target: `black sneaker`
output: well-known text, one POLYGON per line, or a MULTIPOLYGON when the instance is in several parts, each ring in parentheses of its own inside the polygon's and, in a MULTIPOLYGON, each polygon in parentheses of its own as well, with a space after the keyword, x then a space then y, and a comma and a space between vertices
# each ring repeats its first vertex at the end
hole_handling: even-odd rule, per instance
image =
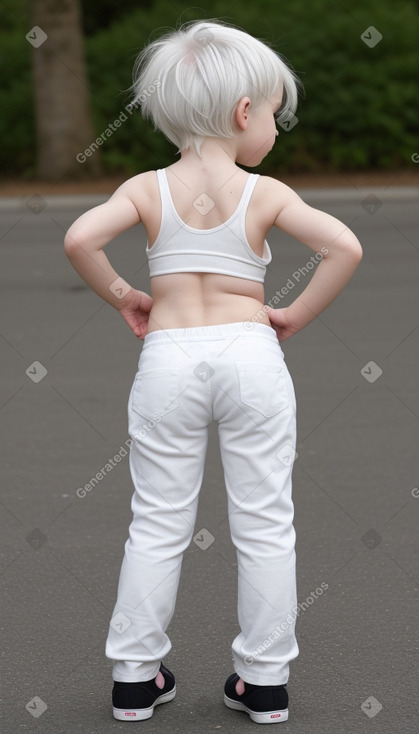
POLYGON ((286 684, 280 685, 269 685, 261 686, 244 682, 245 689, 243 694, 239 696, 236 691, 236 684, 240 677, 237 673, 233 673, 226 681, 224 689, 224 702, 229 708, 247 712, 252 720, 257 723, 277 723, 288 720, 288 694, 286 690, 286 684))
POLYGON ((123 682, 115 681, 112 692, 113 714, 115 719, 127 721, 135 721, 148 719, 154 714, 154 706, 172 700, 176 694, 176 688, 175 679, 172 673, 161 662, 160 671, 166 680, 163 689, 158 688, 155 682, 155 677, 149 681, 133 682, 123 682))

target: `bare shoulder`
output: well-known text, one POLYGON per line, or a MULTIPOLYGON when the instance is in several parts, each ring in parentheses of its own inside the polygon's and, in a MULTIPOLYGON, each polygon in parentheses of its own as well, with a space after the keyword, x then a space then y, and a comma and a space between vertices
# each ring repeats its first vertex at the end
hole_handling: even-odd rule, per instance
POLYGON ((290 187, 276 178, 264 175, 261 175, 258 186, 261 196, 266 198, 273 203, 274 203, 278 211, 283 204, 294 198, 299 198, 297 193, 290 187))
POLYGON ((260 175, 255 191, 255 206, 264 211, 264 218, 273 225, 281 212, 291 201, 300 200, 299 196, 292 188, 275 178, 264 175, 260 175))
POLYGON ((158 196, 158 187, 156 171, 151 170, 135 175, 128 179, 117 188, 112 196, 122 196, 128 198, 133 202, 141 217, 141 210, 148 209, 150 202, 155 201, 158 196))

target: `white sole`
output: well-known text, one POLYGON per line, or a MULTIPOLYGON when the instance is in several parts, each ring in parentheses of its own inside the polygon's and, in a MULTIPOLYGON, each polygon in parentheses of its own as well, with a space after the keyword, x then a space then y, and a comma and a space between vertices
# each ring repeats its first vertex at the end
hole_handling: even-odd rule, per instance
POLYGON ((173 689, 165 694, 156 699, 156 700, 152 706, 148 708, 136 709, 120 709, 113 707, 113 715, 115 719, 125 721, 135 721, 148 719, 152 716, 156 705, 170 701, 176 696, 176 684, 173 689))
POLYGON ((243 703, 231 699, 224 693, 224 703, 231 709, 247 712, 254 723, 265 724, 270 724, 283 722, 288 720, 288 709, 275 711, 259 712, 254 711, 245 706, 243 703))

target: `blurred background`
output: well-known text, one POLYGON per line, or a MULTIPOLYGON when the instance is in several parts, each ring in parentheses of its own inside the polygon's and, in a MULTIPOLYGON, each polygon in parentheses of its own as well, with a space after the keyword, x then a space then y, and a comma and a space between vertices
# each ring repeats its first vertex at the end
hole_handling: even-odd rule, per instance
POLYGON ((17 192, 25 182, 48 181, 57 194, 64 183, 79 182, 73 190, 94 191, 107 190, 133 174, 167 165, 176 153, 174 146, 142 119, 139 110, 127 114, 133 62, 143 46, 162 32, 193 19, 218 18, 238 26, 271 44, 290 64, 305 85, 297 113, 298 123, 288 131, 282 129, 275 148, 257 170, 289 181, 294 176, 329 177, 343 172, 351 181, 380 183, 379 174, 404 171, 398 183, 410 184, 417 175, 415 155, 419 129, 417 76, 419 65, 418 22, 418 0, 351 0, 345 3, 322 0, 283 2, 268 0, 247 3, 224 0, 207 0, 203 6, 191 6, 175 0, 7 0, 0 4, 0 48, 2 69, 0 135, 8 143, 1 146, 1 193, 17 192))

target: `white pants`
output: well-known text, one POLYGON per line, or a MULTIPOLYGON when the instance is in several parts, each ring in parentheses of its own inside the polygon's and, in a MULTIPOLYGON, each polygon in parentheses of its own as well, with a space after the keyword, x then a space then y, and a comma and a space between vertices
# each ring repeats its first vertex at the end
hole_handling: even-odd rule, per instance
MULTIPOLYGON (((276 685, 288 682, 290 661, 300 654, 295 635, 296 588, 294 510, 292 500, 292 474, 296 436, 296 403, 293 383, 274 329, 262 323, 236 322, 228 324, 161 330, 146 335, 129 399, 130 469, 135 489, 131 505, 133 514, 120 575, 117 598, 106 644, 106 656, 113 661, 113 680, 126 682, 151 680, 158 674, 160 663, 172 647, 166 631, 174 613, 183 556, 197 530, 195 524, 207 446, 209 422, 216 420, 228 502, 229 526, 238 561, 238 620, 241 631, 232 643, 234 670, 247 682, 259 685, 276 685)), ((209 534, 199 542, 212 542, 209 534)))

